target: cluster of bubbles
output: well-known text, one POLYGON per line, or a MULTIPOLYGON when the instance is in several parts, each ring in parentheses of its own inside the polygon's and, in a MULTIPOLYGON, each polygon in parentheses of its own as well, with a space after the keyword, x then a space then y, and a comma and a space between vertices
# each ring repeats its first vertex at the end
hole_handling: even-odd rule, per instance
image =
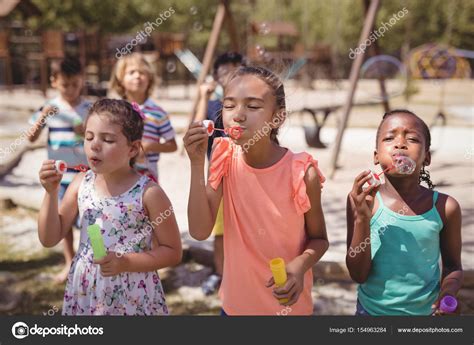
POLYGON ((198 10, 196 6, 191 6, 189 10, 190 14, 192 15, 196 15, 198 12, 198 10))
MULTIPOLYGON (((203 29, 203 25, 201 22, 197 21, 195 21, 192 26, 194 31, 200 31, 203 29)), ((189 10, 190 14, 193 16, 197 15, 198 13, 198 8, 195 6, 191 6, 189 10)))
MULTIPOLYGON (((194 31, 200 31, 203 29, 203 25, 200 21, 196 20, 193 24, 192 27, 194 31)), ((189 12, 192 16, 196 16, 198 13, 198 9, 196 6, 192 6, 189 8, 189 12)))
POLYGON ((269 61, 271 58, 271 54, 265 50, 266 49, 259 45, 256 45, 255 48, 256 53, 258 57, 258 59, 262 59, 266 61, 269 61))
POLYGON ((259 34, 263 35, 267 35, 270 31, 269 25, 265 22, 264 22, 259 25, 259 34))

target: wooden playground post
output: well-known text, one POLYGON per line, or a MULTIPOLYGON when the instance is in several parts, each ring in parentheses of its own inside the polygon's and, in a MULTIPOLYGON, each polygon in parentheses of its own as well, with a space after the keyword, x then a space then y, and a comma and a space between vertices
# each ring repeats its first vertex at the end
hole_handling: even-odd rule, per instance
MULTIPOLYGON (((194 120, 200 96, 200 87, 204 81, 210 69, 217 45, 219 37, 225 18, 227 17, 229 21, 228 26, 229 34, 231 38, 233 49, 238 50, 238 41, 234 23, 230 10, 230 0, 221 0, 218 6, 211 33, 204 55, 202 68, 197 81, 197 88, 190 116, 190 125, 194 120)), ((184 152, 184 146, 181 153, 182 155, 184 152)))
MULTIPOLYGON (((389 112, 390 108, 387 94, 385 84, 385 78, 379 72, 377 78, 378 80, 381 94, 382 102, 384 109, 385 112, 389 112)), ((371 56, 375 56, 380 55, 380 49, 376 39, 371 46, 369 48, 371 56)), ((365 15, 366 15, 370 5, 370 0, 364 0, 365 15)), ((371 31, 373 31, 374 26, 372 25, 371 31)))
MULTIPOLYGON (((335 146, 332 153, 331 159, 330 178, 333 178, 337 167, 337 161, 339 154, 343 137, 344 131, 347 125, 348 120, 353 103, 353 99, 356 89, 360 73, 360 69, 364 58, 365 51, 357 55, 351 67, 350 77, 349 82, 350 82, 349 93, 343 108, 343 117, 338 129, 335 146)), ((374 23, 377 12, 379 6, 380 0, 371 0, 370 6, 364 21, 364 24, 359 41, 358 46, 361 46, 362 43, 367 40, 369 36, 374 23)))
POLYGON ((9 50, 9 30, 4 30, 6 31, 0 30, 0 59, 4 59, 4 64, 2 73, 4 74, 5 78, 5 84, 8 90, 11 90, 13 85, 12 66, 12 61, 9 50))
POLYGON ((197 89, 193 104, 192 110, 190 116, 190 123, 192 123, 195 117, 195 114, 199 100, 199 89, 208 74, 218 41, 219 36, 224 20, 226 11, 225 6, 222 1, 218 6, 211 33, 204 55, 202 68, 200 72, 199 77, 197 81, 197 89))
POLYGON ((230 9, 230 1, 229 1, 224 2, 224 3, 226 10, 225 20, 226 18, 227 20, 227 29, 230 37, 232 48, 232 50, 237 52, 240 50, 239 43, 238 34, 235 26, 235 22, 232 13, 230 9))

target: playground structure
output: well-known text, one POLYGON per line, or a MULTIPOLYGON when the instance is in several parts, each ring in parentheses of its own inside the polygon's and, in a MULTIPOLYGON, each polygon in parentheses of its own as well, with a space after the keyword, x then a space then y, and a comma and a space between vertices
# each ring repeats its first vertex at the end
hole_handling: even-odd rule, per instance
MULTIPOLYGON (((0 85, 10 90, 18 86, 41 90, 45 94, 49 84, 49 70, 51 63, 68 55, 77 56, 83 65, 86 83, 85 91, 88 95, 105 96, 107 89, 107 82, 117 59, 116 50, 122 48, 135 37, 130 34, 104 34, 97 31, 89 31, 81 30, 73 32, 64 32, 56 30, 30 30, 25 23, 27 18, 41 16, 41 11, 29 0, 23 1, 11 1, 0 4, 0 71, 0 85), (12 19, 20 15, 22 20, 12 19)), ((132 51, 143 52, 159 72, 164 84, 168 83, 170 73, 181 78, 184 82, 189 83, 192 79, 187 70, 170 71, 168 66, 171 61, 174 65, 176 60, 174 53, 185 46, 185 34, 179 33, 154 32, 149 39, 136 45, 132 51)))
MULTIPOLYGON (((346 102, 313 108, 303 107, 292 111, 310 115, 315 126, 304 126, 305 140, 310 147, 325 148, 326 144, 321 142, 320 133, 330 115, 340 110, 342 115, 338 120, 338 133, 335 139, 331 161, 332 170, 330 175, 334 176, 343 135, 352 106, 382 104, 385 111, 390 110, 390 98, 404 93, 408 79, 435 79, 441 81, 448 78, 464 78, 472 76, 467 58, 472 58, 472 52, 431 44, 414 49, 400 61, 392 56, 382 55, 376 41, 365 51, 356 55, 351 68, 346 102), (378 80, 380 94, 356 104, 353 99, 360 78, 378 80), (385 79, 398 79, 397 90, 387 90, 385 79)), ((40 15, 39 11, 30 1, 14 2, 12 7, 0 9, 0 68, 4 77, 0 77, 0 84, 10 89, 16 85, 26 85, 30 87, 38 87, 45 93, 48 86, 48 69, 51 62, 71 53, 78 56, 85 67, 86 91, 89 95, 106 96, 108 77, 116 60, 115 52, 132 39, 132 35, 110 35, 80 31, 67 33, 55 31, 32 32, 17 22, 9 21, 8 16, 16 7, 25 17, 40 15)), ((288 70, 283 79, 295 77, 306 86, 310 86, 313 80, 321 77, 331 80, 337 80, 336 67, 330 45, 316 43, 309 47, 302 45, 300 34, 293 23, 280 21, 253 22, 248 25, 246 53, 250 62, 271 66, 275 61, 288 70), (274 45, 261 43, 261 39, 273 41, 274 45)), ((211 64, 215 56, 219 37, 225 25, 229 36, 231 50, 242 51, 230 6, 231 0, 221 0, 218 4, 212 28, 202 62, 190 51, 186 49, 186 33, 154 33, 148 40, 135 46, 133 51, 143 52, 159 72, 164 87, 177 79, 184 80, 186 85, 193 83, 193 77, 197 79, 197 89, 209 76, 211 64)), ((373 30, 375 20, 381 0, 364 0, 365 19, 358 45, 366 41, 373 30)), ((443 108, 444 98, 444 86, 441 82, 439 111, 432 124, 441 118, 442 124, 447 123, 443 108)), ((199 93, 194 97, 190 115, 190 122, 194 119, 199 93)))

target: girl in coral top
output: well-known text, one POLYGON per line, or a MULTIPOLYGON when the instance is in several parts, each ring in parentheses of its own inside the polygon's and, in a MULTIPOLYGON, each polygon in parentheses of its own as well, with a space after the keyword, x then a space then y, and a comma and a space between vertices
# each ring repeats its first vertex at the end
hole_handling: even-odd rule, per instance
POLYGON ((220 293, 223 303, 222 315, 310 315, 313 311, 311 292, 313 283, 312 268, 328 249, 328 242, 321 204, 321 189, 324 178, 318 168, 317 162, 307 153, 294 153, 278 144, 277 133, 286 115, 284 86, 281 81, 270 71, 257 67, 241 67, 234 73, 225 87, 222 113, 223 123, 231 138, 218 138, 214 141, 208 182, 206 186, 204 169, 208 138, 208 133, 201 122, 193 122, 184 138, 184 143, 191 162, 191 186, 188 207, 188 217, 190 233, 196 240, 205 240, 211 234, 220 202, 224 199, 224 221, 226 232, 224 238, 224 276, 221 286, 220 293), (279 288, 275 286, 268 262, 275 257, 282 257, 286 261, 287 283, 279 288))

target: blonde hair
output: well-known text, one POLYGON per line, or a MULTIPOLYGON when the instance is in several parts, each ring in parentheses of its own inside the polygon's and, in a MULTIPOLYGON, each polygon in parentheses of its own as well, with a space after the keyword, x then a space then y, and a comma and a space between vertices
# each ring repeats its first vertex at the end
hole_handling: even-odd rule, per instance
POLYGON ((146 93, 146 99, 151 95, 155 82, 155 76, 153 72, 153 69, 149 62, 146 60, 144 55, 140 53, 133 53, 123 57, 119 59, 114 68, 110 82, 110 88, 117 92, 124 100, 126 97, 126 91, 123 85, 123 80, 127 66, 133 63, 135 63, 141 67, 147 72, 149 80, 149 84, 146 93))

